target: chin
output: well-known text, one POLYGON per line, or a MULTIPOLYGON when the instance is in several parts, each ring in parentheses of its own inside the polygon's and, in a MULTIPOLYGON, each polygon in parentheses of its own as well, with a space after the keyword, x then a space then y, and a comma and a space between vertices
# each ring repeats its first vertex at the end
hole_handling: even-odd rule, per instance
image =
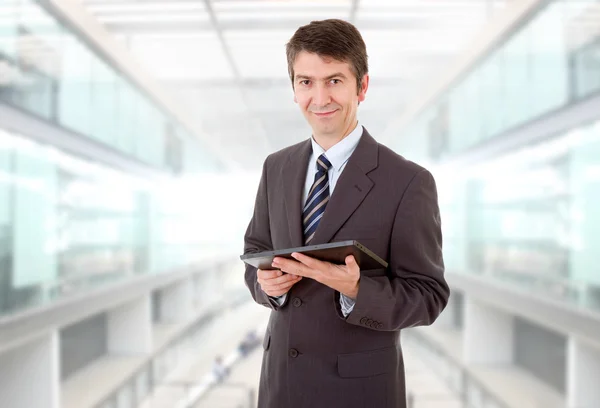
POLYGON ((313 128, 314 129, 318 132, 318 133, 323 135, 328 134, 334 133, 334 128, 326 126, 318 126, 318 125, 313 128))
POLYGON ((316 121, 318 122, 314 123, 314 128, 319 130, 319 132, 327 134, 328 133, 334 133, 339 129, 339 125, 335 123, 322 123, 324 122, 316 121))

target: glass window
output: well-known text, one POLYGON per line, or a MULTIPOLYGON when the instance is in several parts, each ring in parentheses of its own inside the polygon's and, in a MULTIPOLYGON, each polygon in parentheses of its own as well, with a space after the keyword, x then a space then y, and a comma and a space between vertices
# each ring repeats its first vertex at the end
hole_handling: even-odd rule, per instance
POLYGON ((17 30, 19 18, 20 7, 18 7, 21 0, 4 0, 0 5, 0 55, 9 58, 14 59, 16 54, 16 46, 17 30))
POLYGON ((483 137, 481 133, 481 105, 480 94, 481 89, 480 70, 476 68, 465 80, 462 84, 464 88, 464 115, 463 117, 464 123, 463 127, 465 132, 461 137, 463 140, 462 145, 466 148, 470 147, 479 142, 483 137))
POLYGON ((4 132, 0 128, 0 314, 11 307, 11 295, 10 291, 12 276, 12 260, 13 224, 11 211, 14 191, 12 182, 14 178, 12 173, 13 157, 12 139, 4 132))
POLYGON ((587 46, 576 54, 575 60, 576 92, 579 98, 585 97, 591 93, 600 91, 600 39, 597 41, 587 46))
POLYGON ((132 385, 128 384, 127 386, 121 388, 118 393, 116 399, 116 408, 134 408, 136 404, 134 400, 134 391, 132 385))
POLYGON ((49 18, 38 5, 31 1, 24 1, 12 5, 12 9, 4 9, 6 14, 10 14, 14 19, 12 23, 13 27, 4 30, 11 32, 11 38, 6 41, 8 37, 4 36, 5 62, 2 69, 7 75, 7 82, 11 83, 10 93, 3 92, 6 100, 20 107, 28 110, 48 119, 54 119, 54 107, 53 98, 56 91, 56 73, 60 59, 57 39, 60 34, 60 28, 55 21, 49 18))
POLYGON ((471 169, 461 193, 460 183, 440 178, 440 205, 444 222, 454 233, 449 233, 445 250, 449 268, 457 271, 463 266, 469 271, 505 281, 589 308, 600 310, 600 271, 595 260, 600 249, 600 242, 596 239, 600 226, 600 214, 597 210, 597 204, 600 200, 600 122, 560 135, 545 143, 525 148, 471 169))
POLYGON ((91 75, 91 111, 93 112, 92 137, 113 147, 116 143, 116 127, 118 123, 119 107, 117 103, 117 79, 116 74, 113 69, 104 62, 95 56, 92 56, 91 75))
POLYGON ((140 272, 138 269, 140 265, 135 245, 133 220, 138 209, 135 192, 136 186, 121 175, 107 170, 90 166, 82 166, 79 162, 67 159, 61 163, 60 174, 60 198, 58 210, 61 216, 61 249, 60 253, 61 265, 60 275, 62 293, 88 285, 92 282, 100 282, 140 272))
POLYGON ((90 135, 92 130, 92 119, 93 113, 91 109, 91 95, 92 89, 91 85, 92 65, 92 60, 91 55, 79 39, 70 34, 65 36, 63 43, 63 55, 60 86, 58 101, 60 123, 64 126, 84 135, 90 135))
POLYGON ((45 149, 34 143, 21 139, 16 146, 13 157, 13 175, 15 179, 15 186, 12 207, 14 233, 13 234, 13 272, 12 283, 15 288, 22 288, 34 285, 48 285, 56 278, 56 254, 57 242, 56 227, 57 223, 55 207, 56 203, 57 176, 56 167, 52 159, 53 153, 50 149, 45 149))
POLYGON ((0 314, 35 305, 43 304, 54 299, 132 274, 148 272, 148 242, 139 237, 147 238, 148 204, 147 183, 110 169, 81 160, 49 147, 41 145, 3 131, 0 135, 0 295, 0 314))
POLYGON ((17 62, 16 50, 18 35, 18 26, 20 9, 18 6, 19 0, 6 0, 0 4, 0 99, 11 103, 17 97, 16 94, 21 75, 17 62))
POLYGON ((130 84, 128 82, 123 76, 118 75, 115 80, 116 82, 116 105, 118 108, 118 115, 116 116, 115 133, 113 145, 116 149, 124 153, 133 153, 133 135, 132 130, 134 126, 132 115, 134 108, 133 91, 130 84))
POLYGON ((569 84, 568 63, 565 39, 565 31, 563 19, 563 4, 559 2, 553 2, 539 13, 531 23, 531 74, 529 80, 530 92, 532 96, 530 117, 536 117, 548 111, 564 105, 568 102, 568 88, 569 84))
POLYGON ((486 139, 500 133, 502 129, 502 119, 505 113, 505 108, 503 104, 504 92, 502 85, 502 71, 503 73, 502 61, 503 53, 496 52, 483 63, 480 70, 481 79, 480 84, 480 113, 481 117, 480 124, 480 128, 481 139, 486 139))
POLYGON ((466 146, 467 140, 463 137, 467 132, 467 123, 469 119, 469 112, 466 100, 466 92, 465 87, 461 84, 450 91, 448 99, 450 116, 449 120, 450 126, 450 141, 449 139, 450 152, 457 152, 463 150, 466 146))
MULTIPOLYGON (((175 156, 165 154, 167 143, 177 141, 177 137, 170 137, 167 133, 179 125, 153 100, 128 79, 118 72, 82 39, 80 35, 59 23, 51 13, 32 0, 4 0, 0 6, 0 99, 105 144, 154 166, 170 168, 179 171, 182 167, 183 147, 180 143, 170 152, 176 152, 175 156)), ((219 166, 203 147, 198 150, 195 146, 190 154, 204 169, 213 170, 219 166), (206 160, 196 160, 203 155, 206 160)))
POLYGON ((521 123, 525 119, 529 117, 529 108, 533 97, 528 88, 530 76, 529 67, 530 54, 531 50, 530 37, 530 29, 526 27, 509 39, 503 47, 503 64, 504 110, 505 113, 503 125, 504 129, 511 128, 521 123))
POLYGON ((600 91, 600 36, 595 19, 588 17, 599 7, 597 0, 584 0, 577 2, 556 0, 550 2, 468 72, 449 89, 407 127, 411 132, 422 117, 434 115, 441 101, 449 104, 449 152, 460 152, 472 146, 479 141, 498 135, 578 99, 600 91))
POLYGON ((600 251, 600 241, 598 237, 600 230, 600 212, 597 205, 600 201, 600 121, 594 125, 572 132, 571 137, 579 141, 570 151, 569 170, 571 176, 570 190, 572 194, 572 205, 569 216, 571 228, 570 279, 573 283, 573 294, 578 303, 600 309, 600 268, 597 261, 597 256, 600 251))
POLYGON ((137 404, 138 406, 149 393, 150 391, 150 365, 149 367, 138 374, 135 380, 135 393, 137 404))

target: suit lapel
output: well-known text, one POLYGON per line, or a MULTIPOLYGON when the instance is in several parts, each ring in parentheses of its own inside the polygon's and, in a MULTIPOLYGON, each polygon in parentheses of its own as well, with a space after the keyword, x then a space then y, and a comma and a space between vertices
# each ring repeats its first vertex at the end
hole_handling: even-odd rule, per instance
POLYGON ((378 144, 365 129, 355 150, 338 180, 333 193, 311 243, 320 244, 329 242, 336 233, 356 210, 371 190, 374 184, 366 174, 378 166, 378 144))
POLYGON ((302 195, 306 178, 308 163, 312 149, 311 141, 309 139, 299 145, 299 149, 291 152, 287 162, 283 169, 282 175, 284 186, 284 197, 288 226, 292 247, 298 247, 303 246, 304 241, 302 223, 302 195))

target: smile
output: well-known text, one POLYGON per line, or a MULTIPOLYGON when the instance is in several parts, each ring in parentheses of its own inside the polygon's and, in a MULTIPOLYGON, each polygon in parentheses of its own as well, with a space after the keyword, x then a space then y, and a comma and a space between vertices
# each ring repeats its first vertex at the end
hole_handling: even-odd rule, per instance
POLYGON ((312 112, 318 117, 325 117, 332 116, 338 110, 334 110, 334 111, 322 113, 320 113, 312 112))

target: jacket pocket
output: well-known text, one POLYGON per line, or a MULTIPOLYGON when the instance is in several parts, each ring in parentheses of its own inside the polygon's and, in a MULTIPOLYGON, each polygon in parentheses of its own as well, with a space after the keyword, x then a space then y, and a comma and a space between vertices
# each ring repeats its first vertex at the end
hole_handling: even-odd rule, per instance
POLYGON ((271 336, 269 332, 266 332, 263 341, 263 348, 265 351, 269 349, 270 343, 270 338, 271 336))
POLYGON ((398 355, 399 351, 396 347, 392 347, 383 349, 365 352, 338 355, 338 374, 343 378, 352 378, 369 377, 392 372, 397 368, 398 355))

